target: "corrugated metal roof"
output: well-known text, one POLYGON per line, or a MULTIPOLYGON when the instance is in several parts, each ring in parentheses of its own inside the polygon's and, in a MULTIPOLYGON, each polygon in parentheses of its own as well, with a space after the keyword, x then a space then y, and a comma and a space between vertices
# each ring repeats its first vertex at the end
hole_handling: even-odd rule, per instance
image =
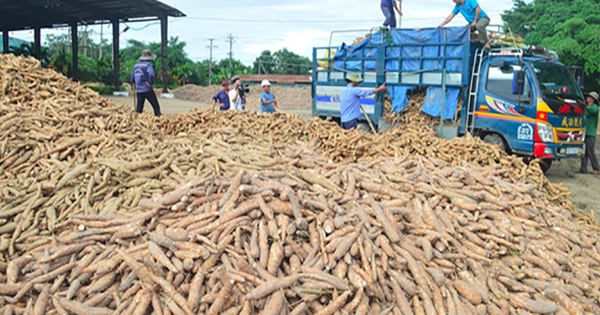
POLYGON ((37 27, 48 28, 58 25, 63 25, 75 22, 82 24, 95 24, 96 22, 117 19, 123 21, 146 18, 166 16, 178 17, 185 16, 181 11, 155 0, 0 0, 0 30, 19 30, 37 27))
POLYGON ((269 82, 273 84, 285 84, 289 85, 298 84, 311 84, 311 75, 269 75, 247 74, 242 74, 237 76, 243 82, 260 82, 266 78, 269 82))

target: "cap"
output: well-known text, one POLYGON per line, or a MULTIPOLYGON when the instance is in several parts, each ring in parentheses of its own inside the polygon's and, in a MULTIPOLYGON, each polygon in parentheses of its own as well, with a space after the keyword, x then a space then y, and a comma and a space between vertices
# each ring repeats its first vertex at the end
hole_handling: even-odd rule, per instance
POLYGON ((271 85, 269 81, 265 79, 263 81, 262 79, 261 85, 262 87, 266 86, 270 86, 271 85))
POLYGON ((229 84, 230 83, 226 80, 225 80, 223 81, 222 82, 222 86, 228 86, 229 84))
POLYGON ((596 92, 591 92, 587 95, 595 99, 597 101, 595 102, 600 102, 600 97, 598 93, 596 92))

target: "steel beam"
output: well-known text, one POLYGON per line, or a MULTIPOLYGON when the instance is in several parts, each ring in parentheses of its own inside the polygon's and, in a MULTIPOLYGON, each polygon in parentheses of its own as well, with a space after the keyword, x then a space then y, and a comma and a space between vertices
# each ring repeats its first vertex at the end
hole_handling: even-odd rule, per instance
POLYGON ((77 22, 73 22, 72 24, 71 22, 71 35, 72 45, 71 49, 72 53, 72 80, 74 81, 78 81, 78 47, 79 49, 78 40, 78 26, 77 22))
POLYGON ((113 39, 113 57, 114 79, 114 86, 116 91, 119 91, 120 87, 120 72, 119 49, 119 37, 120 33, 119 26, 119 19, 112 19, 113 39))
POLYGON ((167 61, 168 53, 168 15, 160 16, 161 20, 161 46, 162 64, 163 66, 162 73, 163 93, 168 93, 167 87, 168 83, 168 65, 167 61))
POLYGON ((9 37, 8 30, 4 29, 2 32, 3 38, 3 52, 4 54, 8 54, 10 52, 9 41, 9 37))
POLYGON ((41 28, 39 27, 35 27, 34 32, 34 57, 39 60, 41 60, 41 28))

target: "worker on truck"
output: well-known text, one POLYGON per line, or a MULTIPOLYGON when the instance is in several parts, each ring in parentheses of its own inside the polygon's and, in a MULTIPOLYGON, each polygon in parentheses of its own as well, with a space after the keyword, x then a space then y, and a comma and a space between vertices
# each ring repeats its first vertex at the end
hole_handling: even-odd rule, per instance
POLYGON ((592 92, 587 95, 586 99, 585 122, 585 150, 584 155, 581 160, 581 165, 580 169, 577 173, 585 174, 588 173, 587 166, 588 158, 590 161, 593 169, 592 173, 597 175, 600 171, 600 167, 595 152, 595 144, 599 113, 598 103, 600 97, 597 92, 592 92))
POLYGON ((488 38, 486 28, 489 24, 490 20, 486 13, 481 9, 477 1, 478 0, 452 0, 456 4, 452 12, 438 27, 439 29, 448 23, 460 12, 463 16, 470 24, 472 30, 477 30, 481 39, 484 44, 484 49, 490 49, 489 39, 488 38))
POLYGON ((397 22, 395 14, 394 9, 398 12, 399 16, 402 16, 402 13, 398 7, 396 0, 381 0, 381 2, 380 6, 383 14, 384 14, 385 20, 382 27, 387 28, 388 26, 391 28, 396 28, 397 24, 397 22))
POLYGON ((363 80, 357 73, 353 73, 344 78, 348 83, 347 87, 342 90, 340 96, 341 127, 346 130, 348 130, 356 128, 361 115, 361 111, 360 98, 369 96, 381 91, 386 91, 388 87, 384 84, 376 88, 371 90, 358 89, 357 87, 359 83, 363 82, 363 80))

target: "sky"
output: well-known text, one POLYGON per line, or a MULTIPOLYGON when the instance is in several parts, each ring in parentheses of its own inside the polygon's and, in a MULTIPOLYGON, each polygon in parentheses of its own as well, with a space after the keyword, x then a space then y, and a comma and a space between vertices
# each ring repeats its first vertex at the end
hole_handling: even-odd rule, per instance
MULTIPOLYGON (((187 16, 182 18, 169 18, 169 36, 176 36, 187 43, 186 51, 191 60, 200 61, 209 59, 209 39, 213 39, 213 60, 228 59, 230 45, 227 38, 231 35, 233 39, 233 57, 250 66, 263 50, 275 51, 285 48, 298 54, 311 58, 313 47, 328 46, 331 37, 332 45, 336 46, 368 33, 371 28, 379 27, 384 22, 379 0, 259 0, 216 1, 200 0, 160 0, 164 3, 182 11, 187 16), (354 32, 332 33, 341 30, 354 32)), ((402 28, 419 28, 436 27, 449 15, 454 5, 453 0, 420 0, 418 1, 403 1, 402 6, 403 16, 401 22, 402 28)), ((160 42, 160 25, 156 22, 138 22, 120 26, 122 31, 129 25, 129 29, 121 34, 121 47, 125 46, 128 39, 134 39, 146 42, 160 42)), ((479 5, 491 18, 490 26, 502 24, 500 14, 512 7, 512 0, 479 0, 479 5)), ((14 36, 26 40, 33 40, 33 31, 11 32, 10 36, 14 36)), ((462 16, 458 14, 448 26, 458 26, 467 24, 462 16)), ((110 41, 112 32, 110 24, 103 27, 104 38, 110 41)), ((90 27, 94 39, 97 43, 100 38, 100 27, 90 27)), ((66 29, 42 30, 42 38, 51 33, 66 32, 66 29)))

